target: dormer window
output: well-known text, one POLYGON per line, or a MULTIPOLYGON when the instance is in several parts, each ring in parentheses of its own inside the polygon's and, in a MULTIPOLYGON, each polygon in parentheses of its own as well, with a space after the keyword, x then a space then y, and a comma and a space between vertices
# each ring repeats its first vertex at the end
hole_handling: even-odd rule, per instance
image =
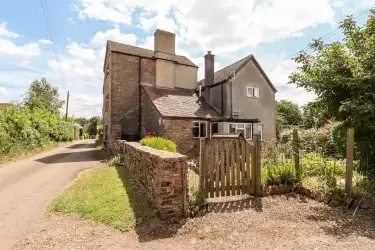
POLYGON ((258 98, 259 98, 259 88, 255 87, 248 86, 247 89, 247 97, 258 98))

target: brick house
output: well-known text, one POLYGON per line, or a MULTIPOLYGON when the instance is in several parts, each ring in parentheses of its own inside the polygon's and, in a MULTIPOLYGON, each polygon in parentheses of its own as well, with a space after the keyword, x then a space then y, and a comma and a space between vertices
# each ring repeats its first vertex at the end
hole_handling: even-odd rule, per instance
POLYGON ((262 93, 258 99, 267 98, 270 103, 266 110, 261 107, 262 101, 257 103, 254 96, 251 104, 269 114, 257 117, 261 111, 250 113, 234 104, 237 100, 246 101, 235 96, 229 97, 229 93, 236 95, 242 92, 236 90, 236 80, 241 84, 241 69, 249 67, 252 71, 253 64, 259 66, 253 56, 242 60, 217 72, 214 72, 214 56, 209 52, 205 57, 205 75, 207 80, 197 81, 197 74, 198 68, 190 59, 175 54, 175 34, 157 29, 154 36, 154 50, 150 50, 109 41, 107 43, 106 53, 104 65, 103 107, 104 139, 110 141, 118 139, 137 140, 149 132, 175 141, 178 147, 179 152, 189 155, 194 155, 198 153, 199 138, 208 137, 213 133, 231 132, 238 133, 253 134, 253 125, 261 121, 265 131, 269 131, 264 138, 271 139, 277 131, 272 131, 275 127, 275 89, 264 73, 260 73, 262 82, 252 84, 253 92, 262 93), (231 76, 233 70, 237 72, 236 79, 231 76), (270 125, 268 130, 268 122, 274 123, 270 125), (240 129, 243 123, 244 130, 240 129))

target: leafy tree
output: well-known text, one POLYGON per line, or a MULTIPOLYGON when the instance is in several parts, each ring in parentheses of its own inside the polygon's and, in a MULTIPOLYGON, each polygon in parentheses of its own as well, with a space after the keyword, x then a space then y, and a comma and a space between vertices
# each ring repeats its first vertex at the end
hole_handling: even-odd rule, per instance
POLYGON ((278 115, 282 117, 283 123, 283 125, 294 125, 299 126, 302 122, 302 116, 300 111, 298 105, 290 101, 286 100, 276 101, 276 111, 278 115))
POLYGON ((25 105, 26 105, 32 109, 38 108, 41 109, 45 109, 55 114, 59 114, 64 102, 59 99, 59 95, 58 88, 54 87, 44 78, 40 80, 36 80, 32 82, 26 94, 24 101, 25 105))
POLYGON ((343 41, 325 44, 320 40, 314 40, 310 46, 313 51, 312 55, 303 50, 294 60, 300 65, 297 71, 290 76, 290 82, 311 91, 315 92, 317 96, 316 105, 321 108, 320 111, 325 117, 331 117, 338 121, 342 121, 344 127, 355 127, 355 137, 357 152, 360 159, 360 168, 365 169, 370 168, 375 169, 375 52, 375 11, 372 10, 364 26, 360 27, 352 16, 350 16, 340 23, 344 36, 343 41))
POLYGON ((310 102, 308 103, 302 107, 302 126, 306 129, 315 128, 319 128, 323 126, 329 118, 329 117, 326 116, 326 112, 322 111, 323 109, 324 111, 324 107, 321 107, 319 102, 310 102))

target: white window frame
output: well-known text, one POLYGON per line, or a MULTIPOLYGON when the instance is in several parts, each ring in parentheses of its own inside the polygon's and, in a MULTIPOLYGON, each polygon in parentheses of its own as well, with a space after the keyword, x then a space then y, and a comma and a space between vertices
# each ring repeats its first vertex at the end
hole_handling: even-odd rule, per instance
POLYGON ((263 141, 263 125, 257 125, 257 131, 259 134, 259 127, 260 129, 260 140, 263 141))
POLYGON ((237 134, 237 125, 244 125, 244 126, 243 130, 244 128, 245 133, 244 135, 246 140, 252 140, 253 138, 253 124, 251 123, 228 123, 228 132, 231 133, 230 131, 230 127, 231 125, 235 125, 236 132, 237 134), (248 139, 247 136, 248 138, 246 127, 246 125, 250 125, 250 135, 248 139))
POLYGON ((247 86, 246 92, 247 96, 247 97, 254 98, 259 98, 260 94, 260 91, 258 87, 247 86), (252 95, 249 95, 249 89, 252 89, 252 95), (257 91, 257 96, 256 93, 256 89, 257 91))
POLYGON ((194 127, 194 123, 199 123, 199 136, 201 133, 200 134, 201 130, 200 132, 201 127, 200 124, 203 123, 205 124, 206 130, 206 136, 204 137, 199 137, 201 136, 195 137, 193 134, 193 138, 207 138, 208 131, 207 129, 208 125, 207 127, 208 122, 206 121, 193 121, 192 124, 192 130, 194 127))

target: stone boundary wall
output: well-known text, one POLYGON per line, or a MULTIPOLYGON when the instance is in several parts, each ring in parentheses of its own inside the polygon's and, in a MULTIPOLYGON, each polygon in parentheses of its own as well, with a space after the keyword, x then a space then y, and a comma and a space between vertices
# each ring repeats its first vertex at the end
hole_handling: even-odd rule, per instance
POLYGON ((144 192, 147 196, 149 201, 157 211, 161 219, 176 220, 186 217, 188 213, 188 185, 187 176, 188 174, 187 157, 178 153, 174 153, 158 150, 142 145, 137 142, 128 142, 122 141, 118 143, 121 157, 124 162, 125 168, 129 171, 131 178, 135 179, 144 192))

